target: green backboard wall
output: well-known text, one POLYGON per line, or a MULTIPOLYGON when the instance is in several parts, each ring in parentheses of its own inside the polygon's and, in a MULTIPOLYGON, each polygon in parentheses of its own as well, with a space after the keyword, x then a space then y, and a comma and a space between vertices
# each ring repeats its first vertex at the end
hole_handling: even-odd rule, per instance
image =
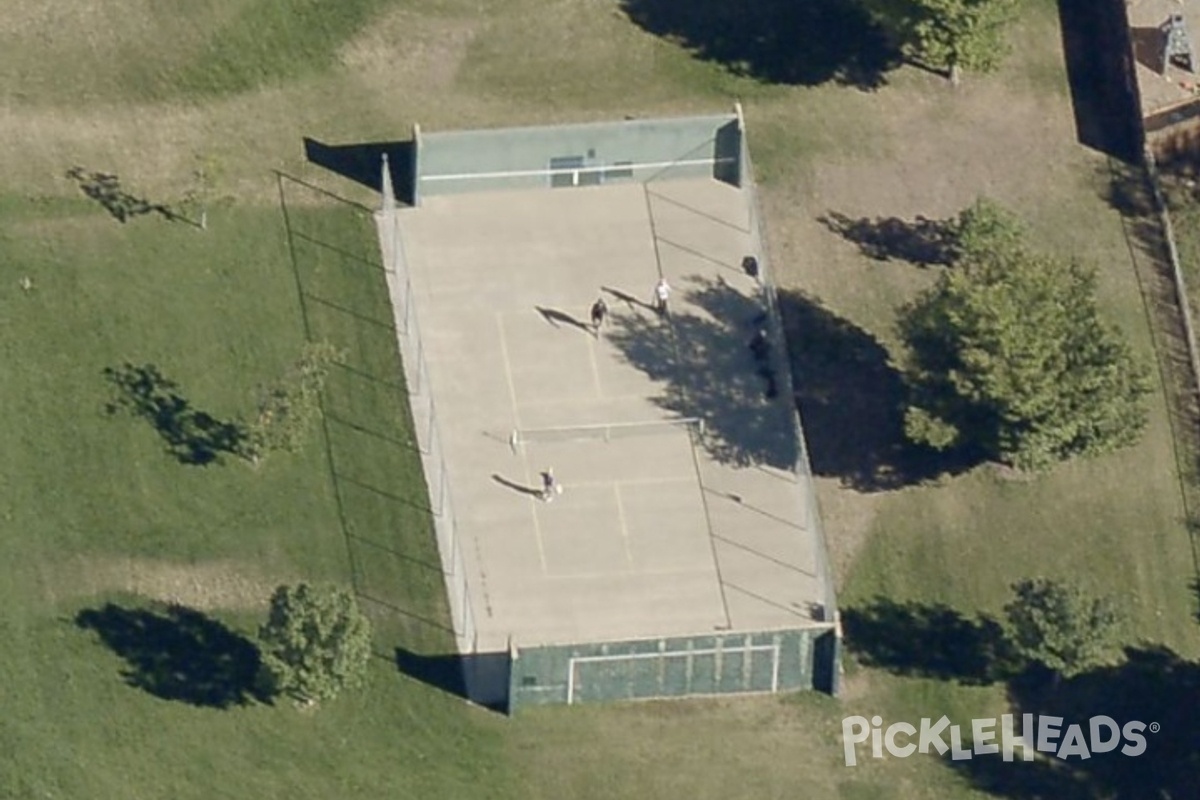
POLYGON ((620 700, 818 689, 827 690, 828 675, 835 673, 838 648, 832 626, 748 633, 733 633, 587 644, 514 648, 510 674, 509 711, 537 704, 604 702, 620 700))
POLYGON ((501 189, 553 188, 607 184, 614 181, 650 181, 707 177, 738 185, 741 174, 742 131, 737 114, 663 119, 641 119, 586 124, 446 132, 422 132, 413 137, 418 143, 415 159, 415 196, 419 198, 442 194, 501 189))

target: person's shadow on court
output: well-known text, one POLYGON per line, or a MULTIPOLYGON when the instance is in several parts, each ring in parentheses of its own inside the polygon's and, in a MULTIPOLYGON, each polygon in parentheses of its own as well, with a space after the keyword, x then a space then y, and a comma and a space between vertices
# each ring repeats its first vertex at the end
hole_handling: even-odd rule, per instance
POLYGON ((589 333, 592 333, 592 327, 584 322, 564 312, 554 309, 536 306, 536 310, 543 318, 547 322, 556 327, 561 323, 567 324, 589 333))
POLYGON ((604 286, 601 290, 617 299, 626 303, 631 309, 639 307, 651 311, 656 311, 655 307, 650 303, 641 300, 634 296, 615 288, 604 286))
POLYGON ((519 493, 526 494, 532 496, 541 497, 543 493, 542 489, 519 484, 508 479, 498 474, 494 474, 490 477, 497 483, 519 493))

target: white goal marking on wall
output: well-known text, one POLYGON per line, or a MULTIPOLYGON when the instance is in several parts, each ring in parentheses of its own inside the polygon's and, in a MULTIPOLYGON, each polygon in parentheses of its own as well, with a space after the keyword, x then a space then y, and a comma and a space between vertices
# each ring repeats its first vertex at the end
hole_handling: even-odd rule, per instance
MULTIPOLYGON (((770 653, 772 657, 771 693, 776 693, 778 689, 780 654, 780 645, 751 645, 723 648, 712 648, 678 651, 661 651, 657 652, 570 657, 568 665, 567 688, 568 693, 567 704, 575 703, 576 675, 576 665, 581 664, 650 659, 691 658, 697 656, 718 655, 722 657, 761 653, 770 653)), ((720 679, 719 670, 716 677, 720 679)))

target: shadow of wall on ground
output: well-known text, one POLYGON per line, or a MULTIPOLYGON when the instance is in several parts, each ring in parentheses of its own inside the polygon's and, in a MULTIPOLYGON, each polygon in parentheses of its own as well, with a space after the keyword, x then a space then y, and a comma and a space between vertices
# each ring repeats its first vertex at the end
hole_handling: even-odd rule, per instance
POLYGON ((492 653, 424 655, 400 647, 395 650, 395 664, 402 674, 454 696, 469 700, 480 706, 499 713, 508 713, 508 685, 511 667, 510 657, 507 652, 492 653), (467 675, 473 676, 469 683, 467 675))
POLYGON ((1123 0, 1058 0, 1061 33, 1078 139, 1080 143, 1129 163, 1140 161, 1142 144, 1141 111, 1136 92, 1133 49, 1123 0))
MULTIPOLYGON (((1097 175, 1101 197, 1116 211, 1121 214, 1130 244, 1141 249, 1163 269, 1169 270, 1167 241, 1158 213, 1147 174, 1144 167, 1120 163, 1111 162, 1097 166, 1097 175)), ((1168 300, 1173 305, 1173 297, 1168 300)))
POLYGON ((779 293, 779 302, 789 346, 796 402, 801 414, 814 474, 838 479, 845 485, 863 492, 888 490, 966 471, 983 462, 982 455, 966 449, 941 452, 909 442, 904 434, 904 416, 908 394, 902 375, 892 364, 888 351, 871 333, 840 317, 800 291, 788 290, 779 293))
POLYGON ((623 0, 622 8, 631 20, 645 30, 684 47, 700 59, 719 63, 734 74, 772 83, 812 86, 830 82, 866 89, 876 89, 886 83, 886 73, 902 64, 899 52, 858 3, 851 0, 752 0, 748 3, 723 0, 623 0))
POLYGON ((259 688, 260 653, 255 643, 220 622, 192 609, 175 604, 160 610, 123 607, 109 603, 99 608, 79 611, 74 620, 77 627, 94 632, 106 646, 127 663, 121 674, 128 684, 163 699, 222 709, 255 701, 270 702, 270 697, 259 688))
POLYGON ((1157 27, 1130 27, 1131 46, 1135 61, 1156 72, 1161 72, 1164 67, 1164 60, 1166 37, 1163 31, 1157 27))
MULTIPOLYGON (((666 387, 653 402, 677 416, 702 418, 705 422, 704 449, 717 462, 739 466, 761 465, 791 470, 799 453, 793 433, 771 392, 786 391, 778 384, 779 376, 756 357, 750 345, 757 330, 767 324, 766 310, 757 298, 745 296, 724 281, 693 276, 685 280, 690 287, 682 292, 685 300, 699 307, 699 313, 683 312, 676 304, 667 323, 654 314, 613 312, 607 336, 630 364, 666 387)), ((779 357, 778 342, 771 358, 779 357)))
POLYGON ((399 141, 330 145, 309 137, 304 137, 304 147, 307 160, 376 192, 382 192, 382 155, 387 154, 394 191, 399 202, 413 205, 415 188, 413 181, 416 150, 412 141, 399 141))
MULTIPOLYGON (((1055 684, 1030 671, 1009 683, 1009 695, 1015 716, 1025 713, 1063 717, 1063 731, 1071 724, 1079 724, 1086 742, 1089 736, 1089 719, 1100 714, 1111 718, 1121 727, 1132 721, 1158 726, 1144 731, 1145 751, 1136 757, 1122 754, 1119 749, 1082 759, 1077 756, 1063 760, 1041 756, 1034 762, 1023 762, 1018 755, 1010 764, 994 756, 946 762, 951 768, 964 774, 976 787, 1003 798, 1055 797, 1066 800, 1110 797, 1125 800, 1155 800, 1196 796, 1196 777, 1200 772, 1200 717, 1197 713, 1196 698, 1200 696, 1200 664, 1185 660, 1167 647, 1152 645, 1125 648, 1123 663, 1099 668, 1055 684)), ((1125 737, 1120 746, 1135 742, 1125 737)))
POLYGON ((249 433, 245 425, 237 420, 222 420, 193 407, 188 399, 179 394, 177 384, 163 375, 154 364, 136 365, 126 363, 121 366, 105 368, 103 374, 116 391, 116 397, 105 406, 109 414, 126 413, 143 419, 151 425, 167 445, 167 451, 182 464, 202 466, 217 462, 225 455, 242 456, 248 444, 249 433))
POLYGON ((986 685, 1007 679, 1013 674, 1016 661, 1001 624, 987 615, 970 618, 943 604, 899 603, 883 597, 876 597, 868 603, 843 608, 841 614, 847 648, 863 664, 884 669, 900 675, 956 681, 965 685, 986 685))

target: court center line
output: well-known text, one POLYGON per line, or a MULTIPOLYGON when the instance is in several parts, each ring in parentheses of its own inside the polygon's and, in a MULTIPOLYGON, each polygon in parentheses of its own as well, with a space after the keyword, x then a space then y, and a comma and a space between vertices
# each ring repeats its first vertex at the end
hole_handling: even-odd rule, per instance
POLYGON ((601 399, 605 399, 599 373, 595 350, 595 339, 588 341, 588 352, 590 365, 597 397, 601 399))
POLYGON ((691 441, 691 452, 695 473, 695 480, 700 493, 710 543, 712 562, 718 581, 718 589, 722 608, 724 613, 726 629, 732 629, 732 622, 725 585, 725 581, 721 568, 721 561, 716 546, 715 535, 708 499, 704 489, 704 485, 697 447, 697 443, 693 437, 691 441))
POLYGON ((535 504, 542 501, 532 498, 529 499, 531 515, 541 570, 544 576, 547 572, 548 568, 543 543, 543 538, 537 508, 535 504))
MULTIPOLYGON (((708 501, 703 489, 704 483, 702 477, 696 442, 689 431, 692 459, 695 470, 695 477, 700 493, 712 551, 712 561, 718 580, 718 588, 720 603, 725 620, 724 625, 726 630, 732 628, 732 620, 719 558, 713 537, 714 531, 708 501)), ((658 233, 651 195, 647 184, 643 183, 643 191, 647 216, 652 237, 657 270, 660 277, 666 278, 663 267, 658 233)), ((677 372, 684 364, 679 339, 669 310, 666 315, 667 328, 674 356, 674 367, 677 372)), ((685 390, 680 390, 685 400, 690 401, 685 390)))
POLYGON ((520 429, 521 427, 512 366, 507 346, 507 338, 501 313, 497 312, 495 317, 499 335, 499 342, 512 409, 512 415, 515 428, 520 429))
MULTIPOLYGON (((495 315, 498 330, 500 347, 507 385, 509 390, 514 427, 518 431, 521 427, 512 368, 507 346, 506 333, 501 315, 498 311, 495 315)), ((540 501, 530 497, 529 505, 541 571, 545 575, 548 568, 543 539, 536 503, 540 501)), ((527 458, 522 458, 522 467, 524 479, 527 485, 532 482, 527 458)))
POLYGON ((620 485, 617 483, 612 483, 613 488, 621 534, 627 563, 632 565, 633 561, 630 545, 630 539, 620 491, 620 485))

